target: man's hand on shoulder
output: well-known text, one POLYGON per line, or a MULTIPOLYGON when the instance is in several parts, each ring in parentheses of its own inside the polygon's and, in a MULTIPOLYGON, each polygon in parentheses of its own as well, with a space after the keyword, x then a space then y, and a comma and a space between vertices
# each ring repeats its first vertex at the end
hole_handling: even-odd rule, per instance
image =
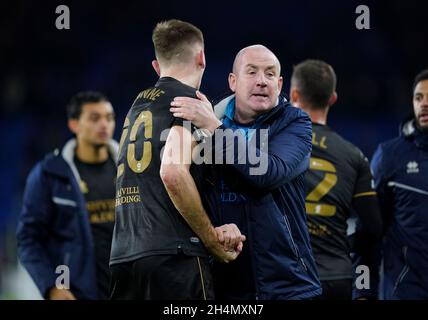
POLYGON ((171 104, 170 110, 173 114, 174 117, 178 117, 190 121, 197 127, 201 129, 207 129, 212 135, 216 129, 221 125, 221 121, 217 119, 214 113, 212 105, 209 101, 206 96, 199 91, 197 91, 196 94, 199 99, 192 98, 188 97, 175 97, 171 104))

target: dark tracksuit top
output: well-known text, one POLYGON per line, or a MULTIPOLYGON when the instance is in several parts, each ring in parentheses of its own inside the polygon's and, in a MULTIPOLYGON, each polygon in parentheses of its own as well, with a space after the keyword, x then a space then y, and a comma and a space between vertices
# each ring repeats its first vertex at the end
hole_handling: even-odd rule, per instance
POLYGON ((428 299, 428 249, 427 245, 428 239, 428 133, 423 133, 416 128, 414 118, 405 122, 401 127, 400 136, 379 145, 373 157, 371 164, 382 211, 385 220, 386 228, 382 246, 383 268, 383 278, 380 289, 380 297, 386 299, 428 299))
MULTIPOLYGON (((224 164, 229 150, 233 147, 234 155, 233 164, 225 165, 214 165, 214 192, 208 192, 206 196, 211 196, 211 216, 215 224, 235 223, 243 234, 247 236, 242 253, 236 260, 226 265, 214 264, 214 283, 216 287, 216 296, 221 299, 254 299, 275 300, 312 298, 322 293, 309 238, 305 208, 305 196, 304 173, 308 169, 311 149, 311 121, 305 112, 290 105, 280 97, 280 103, 264 115, 255 126, 256 130, 253 135, 244 129, 239 132, 245 132, 249 142, 243 159, 239 157, 239 138, 215 148, 216 156, 224 157, 224 164), (256 174, 254 170, 261 166, 248 158, 251 153, 266 156, 266 168, 256 174), (266 129, 269 134, 263 138, 261 129, 266 129)), ((215 112, 219 119, 224 120, 220 129, 232 128, 236 132, 236 128, 241 126, 226 118, 228 105, 234 97, 230 96, 215 106, 215 112)))

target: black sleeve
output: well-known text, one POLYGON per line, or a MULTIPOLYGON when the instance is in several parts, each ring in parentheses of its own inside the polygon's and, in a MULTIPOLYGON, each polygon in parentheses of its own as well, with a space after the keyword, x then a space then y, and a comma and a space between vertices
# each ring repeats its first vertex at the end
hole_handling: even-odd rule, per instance
POLYGON ((382 225, 382 218, 378 200, 374 185, 373 179, 368 161, 360 151, 359 159, 357 180, 352 201, 352 206, 359 218, 360 224, 360 231, 372 238, 378 239, 381 235, 383 226, 382 225))
MULTIPOLYGON (((181 118, 177 117, 173 117, 173 121, 170 127, 175 126, 180 126, 185 128, 191 132, 193 134, 198 128, 194 126, 192 122, 188 120, 181 118)), ((181 94, 174 93, 174 96, 180 96, 198 99, 195 92, 187 91, 188 90, 181 92, 179 93, 181 94)), ((170 97, 170 103, 174 98, 173 96, 171 99, 170 97)))
POLYGON ((378 299, 379 274, 381 261, 381 254, 380 250, 381 246, 382 228, 382 224, 381 215, 377 198, 376 196, 366 196, 354 199, 353 206, 358 215, 356 231, 351 242, 352 246, 351 251, 353 252, 352 257, 354 269, 361 265, 367 266, 370 273, 370 289, 361 289, 353 288, 353 295, 355 299, 361 298, 372 299, 378 299))
POLYGON ((369 299, 377 299, 378 293, 379 274, 380 262, 380 249, 383 227, 382 217, 377 196, 375 192, 369 165, 367 160, 363 157, 361 159, 358 174, 359 176, 352 203, 352 207, 356 212, 358 216, 356 231, 353 237, 352 245, 353 259, 353 263, 355 268, 359 265, 363 265, 368 266, 370 273, 370 289, 363 289, 359 290, 354 288, 353 292, 354 298, 359 298, 363 297, 369 299))
POLYGON ((174 119, 172 123, 171 127, 174 126, 180 126, 185 128, 191 132, 193 134, 197 128, 191 122, 191 121, 186 120, 182 118, 174 117, 174 119))
POLYGON ((377 196, 373 195, 371 196, 366 196, 353 199, 352 205, 358 216, 359 222, 357 226, 357 231, 373 239, 379 239, 382 235, 383 225, 377 196))

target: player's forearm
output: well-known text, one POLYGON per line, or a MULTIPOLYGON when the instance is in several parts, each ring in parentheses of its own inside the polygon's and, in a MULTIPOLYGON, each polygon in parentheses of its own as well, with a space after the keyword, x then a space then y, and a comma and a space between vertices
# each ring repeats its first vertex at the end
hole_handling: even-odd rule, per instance
POLYGON ((217 240, 215 231, 203 207, 201 199, 193 179, 186 167, 182 166, 176 166, 162 169, 161 174, 164 185, 174 205, 192 229, 207 247, 210 247, 213 242, 217 240))

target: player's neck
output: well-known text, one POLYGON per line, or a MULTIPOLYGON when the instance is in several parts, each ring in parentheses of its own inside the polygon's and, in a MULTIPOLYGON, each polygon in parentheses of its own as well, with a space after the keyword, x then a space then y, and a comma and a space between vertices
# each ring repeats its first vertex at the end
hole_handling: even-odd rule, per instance
POLYGON ((84 141, 78 140, 76 150, 76 155, 79 160, 85 163, 101 163, 107 161, 108 157, 108 150, 107 146, 96 146, 92 144, 90 144, 84 141))
POLYGON ((325 110, 312 110, 307 112, 312 122, 317 124, 326 125, 327 123, 327 113, 329 113, 325 110))
POLYGON ((296 103, 292 103, 297 107, 300 108, 306 112, 309 116, 311 119, 312 123, 320 124, 322 125, 326 125, 327 123, 327 118, 329 109, 328 107, 323 109, 318 109, 311 107, 305 105, 305 104, 294 102, 296 103))
POLYGON ((173 68, 162 71, 161 72, 160 77, 171 77, 187 85, 196 89, 199 89, 201 82, 202 76, 199 72, 194 72, 190 74, 188 70, 183 70, 182 68, 178 69, 171 69, 173 68))

